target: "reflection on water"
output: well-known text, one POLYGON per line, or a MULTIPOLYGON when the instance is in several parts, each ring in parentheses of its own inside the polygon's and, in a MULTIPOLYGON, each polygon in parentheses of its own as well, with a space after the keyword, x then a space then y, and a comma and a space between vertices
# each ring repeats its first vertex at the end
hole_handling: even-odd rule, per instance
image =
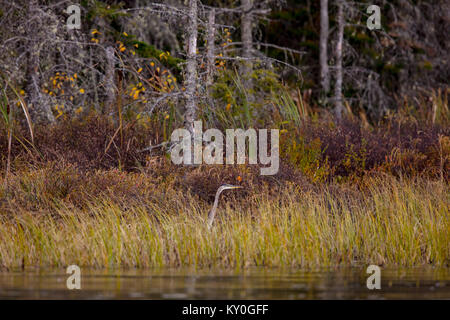
POLYGON ((421 268, 407 269, 381 269, 381 290, 367 290, 366 281, 368 276, 363 268, 316 270, 290 270, 256 268, 242 271, 170 269, 154 270, 130 269, 124 270, 94 270, 81 268, 81 290, 67 290, 66 285, 67 276, 64 269, 15 271, 0 271, 0 299, 450 299, 450 269, 421 268))

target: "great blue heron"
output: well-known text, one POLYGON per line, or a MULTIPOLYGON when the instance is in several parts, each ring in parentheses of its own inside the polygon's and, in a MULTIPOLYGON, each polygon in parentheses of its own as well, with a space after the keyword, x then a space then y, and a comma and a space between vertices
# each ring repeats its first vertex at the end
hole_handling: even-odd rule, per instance
POLYGON ((241 186, 237 186, 228 184, 223 184, 225 185, 220 186, 217 191, 215 197, 214 203, 212 209, 209 211, 207 223, 208 227, 208 229, 210 229, 214 221, 215 216, 218 205, 219 198, 221 193, 225 190, 231 189, 235 189, 242 188, 241 186))

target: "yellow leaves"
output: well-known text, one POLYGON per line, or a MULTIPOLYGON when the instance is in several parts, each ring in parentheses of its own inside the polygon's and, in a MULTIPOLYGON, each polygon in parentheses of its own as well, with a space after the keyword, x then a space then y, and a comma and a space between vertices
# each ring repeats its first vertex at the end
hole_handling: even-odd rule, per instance
MULTIPOLYGON (((94 29, 91 33, 94 37, 95 35, 96 34, 102 34, 96 29, 94 29)), ((99 43, 99 40, 97 38, 93 37, 92 36, 91 41, 95 43, 99 43)))
MULTIPOLYGON (((149 87, 144 87, 141 81, 129 92, 129 96, 136 100, 140 98, 142 102, 144 98, 143 96, 139 97, 139 94, 144 92, 148 89, 165 92, 169 92, 175 89, 175 84, 178 80, 170 74, 170 70, 163 68, 157 66, 158 62, 153 61, 149 61, 150 66, 142 67, 136 67, 135 72, 143 76, 137 78, 141 80, 145 78, 143 77, 144 69, 150 73, 150 77, 145 77, 146 83, 149 87)), ((167 55, 169 53, 163 53, 167 55)))
POLYGON ((170 56, 170 52, 166 51, 167 52, 163 52, 159 55, 159 59, 161 60, 163 59, 167 61, 169 56, 170 56))
POLYGON ((242 182, 242 179, 240 175, 235 179, 239 182, 242 182))
POLYGON ((78 91, 82 94, 86 93, 84 92, 86 91, 82 88, 78 91))
MULTIPOLYGON (((225 61, 220 59, 215 61, 216 66, 218 69, 223 68, 225 69, 225 61)), ((218 54, 219 57, 223 57, 223 54, 221 53, 218 54)))
POLYGON ((78 114, 82 112, 83 110, 83 109, 81 106, 75 110, 75 114, 78 114))
POLYGON ((58 112, 57 116, 54 118, 57 119, 62 115, 63 115, 63 113, 64 105, 58 106, 60 105, 55 105, 54 109, 58 112))
POLYGON ((126 49, 126 48, 122 42, 118 41, 117 43, 119 43, 119 50, 120 52, 124 52, 126 49))
MULTIPOLYGON (((222 60, 216 60, 216 64, 219 68, 224 66, 225 64, 226 63, 222 60)), ((222 57, 224 55, 221 53, 217 55, 220 56, 218 57, 222 57)))
POLYGON ((228 44, 232 43, 231 34, 228 30, 229 29, 224 29, 226 35, 224 41, 221 45, 222 47, 226 47, 228 44))
POLYGON ((123 35, 126 37, 128 37, 128 34, 125 32, 123 32, 123 35))
POLYGON ((167 115, 165 116, 165 120, 169 119, 170 117, 171 116, 167 115))
POLYGON ((138 48, 140 46, 138 44, 134 44, 135 48, 138 48))
POLYGON ((19 92, 21 96, 24 96, 25 95, 25 91, 24 90, 20 90, 20 92, 19 92))
POLYGON ((134 99, 132 100, 137 100, 139 99, 139 95, 141 92, 145 92, 145 88, 143 87, 141 82, 140 81, 136 87, 133 87, 129 95, 134 99), (139 89, 137 88, 138 87, 139 87, 139 89))
MULTIPOLYGON (((45 81, 44 85, 41 91, 51 96, 64 95, 68 89, 70 84, 70 88, 75 88, 76 82, 78 76, 75 72, 72 76, 64 72, 56 72, 55 75, 49 78, 50 84, 45 81)), ((81 93, 84 93, 84 90, 80 90, 81 93)), ((72 92, 71 90, 68 92, 72 92)))
POLYGON ((226 106, 226 111, 229 111, 231 109, 231 105, 229 102, 226 106))

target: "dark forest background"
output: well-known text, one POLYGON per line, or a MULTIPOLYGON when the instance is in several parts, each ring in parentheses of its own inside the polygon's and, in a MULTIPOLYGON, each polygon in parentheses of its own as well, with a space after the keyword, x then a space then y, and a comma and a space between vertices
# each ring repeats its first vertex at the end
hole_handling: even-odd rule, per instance
POLYGON ((449 71, 449 1, 346 1, 342 0, 188 1, 109 1, 83 0, 78 2, 64 1, 23 0, 11 1, 0 0, 0 77, 2 120, 2 165, 7 172, 27 162, 63 160, 83 168, 123 168, 136 171, 154 158, 166 155, 172 130, 184 126, 191 131, 193 121, 202 119, 205 128, 280 128, 283 163, 299 170, 315 181, 323 181, 334 177, 361 176, 373 169, 405 174, 429 172, 448 179, 449 120, 448 97, 449 71), (370 16, 366 10, 373 3, 381 8, 381 30, 369 30, 366 24, 370 16), (73 3, 80 7, 81 29, 67 29, 67 22, 72 13, 65 12, 73 3))

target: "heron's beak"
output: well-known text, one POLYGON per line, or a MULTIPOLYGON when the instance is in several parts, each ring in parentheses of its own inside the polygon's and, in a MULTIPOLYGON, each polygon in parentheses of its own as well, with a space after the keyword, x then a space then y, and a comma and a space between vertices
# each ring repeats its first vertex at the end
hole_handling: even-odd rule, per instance
POLYGON ((244 188, 242 186, 233 186, 229 188, 233 189, 235 189, 244 188))

